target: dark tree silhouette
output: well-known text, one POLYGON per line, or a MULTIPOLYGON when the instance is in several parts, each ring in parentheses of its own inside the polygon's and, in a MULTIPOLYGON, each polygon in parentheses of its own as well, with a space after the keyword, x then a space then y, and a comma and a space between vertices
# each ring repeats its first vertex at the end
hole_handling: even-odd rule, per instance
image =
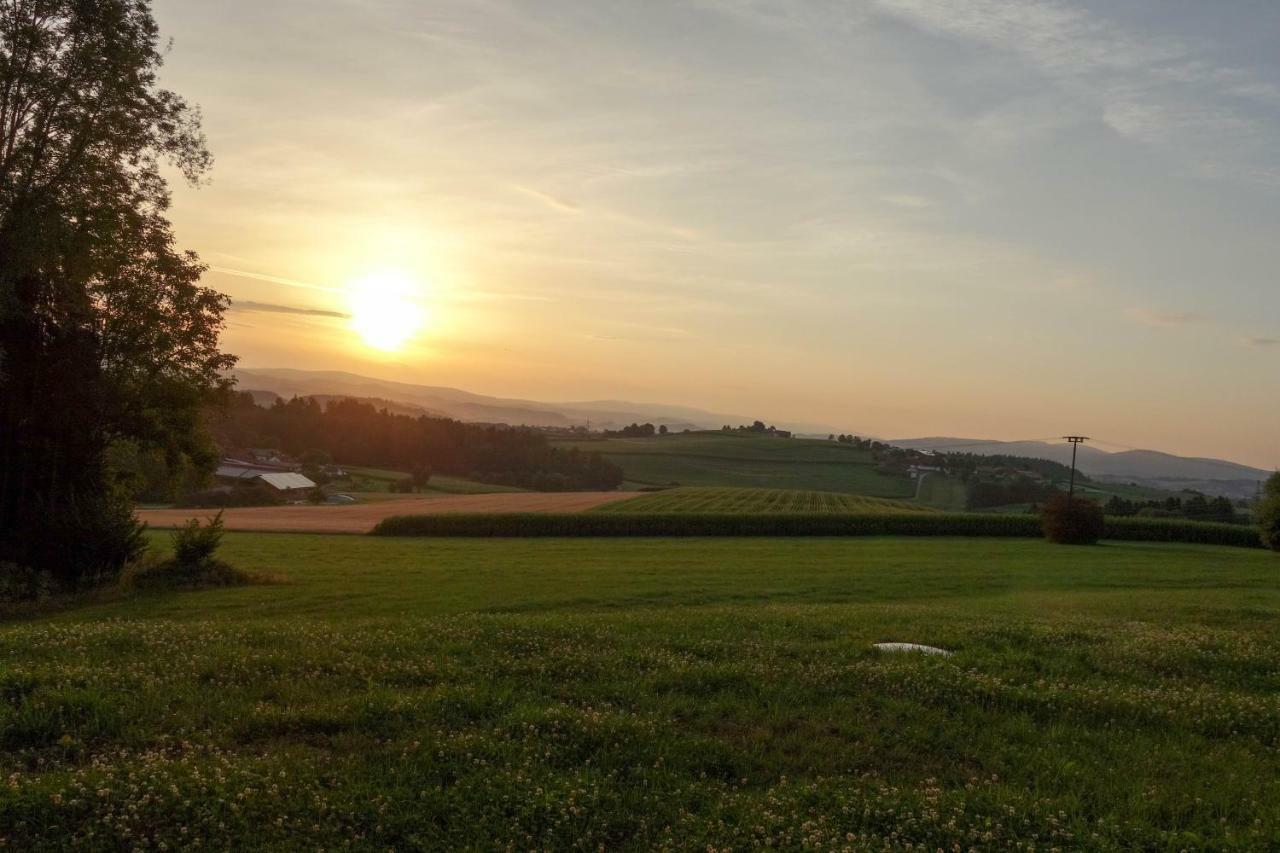
POLYGON ((128 504, 109 481, 105 459, 110 444, 124 439, 208 466, 214 459, 198 428, 202 405, 226 383, 221 376, 235 361, 217 349, 227 298, 197 283, 204 269, 195 255, 176 251, 166 214, 170 195, 160 167, 167 162, 196 183, 211 163, 195 110, 155 81, 162 58, 148 0, 11 0, 0 5, 0 563, 7 561, 49 572, 66 587, 111 577, 141 545, 128 504))
POLYGON ((1280 552, 1280 471, 1270 477, 1267 481, 1262 499, 1257 507, 1255 515, 1259 523, 1263 542, 1266 546, 1280 552))

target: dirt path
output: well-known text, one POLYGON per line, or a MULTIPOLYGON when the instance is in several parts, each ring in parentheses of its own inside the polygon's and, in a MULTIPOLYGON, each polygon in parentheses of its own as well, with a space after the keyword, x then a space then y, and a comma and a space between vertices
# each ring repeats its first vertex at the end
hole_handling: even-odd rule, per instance
MULTIPOLYGON (((292 506, 226 509, 223 516, 226 529, 242 531, 365 533, 384 518, 396 515, 472 512, 483 513, 544 512, 579 512, 607 503, 634 497, 631 492, 595 492, 535 493, 529 492, 417 497, 352 505, 292 506)), ((137 517, 154 528, 165 529, 180 525, 193 517, 203 518, 213 514, 214 510, 168 509, 137 510, 137 517)))

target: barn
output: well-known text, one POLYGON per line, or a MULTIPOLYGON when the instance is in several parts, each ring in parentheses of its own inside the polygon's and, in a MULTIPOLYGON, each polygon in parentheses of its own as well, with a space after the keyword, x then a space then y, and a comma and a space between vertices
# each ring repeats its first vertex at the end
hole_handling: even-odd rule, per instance
POLYGON ((215 477, 221 481, 231 483, 244 483, 259 481, 269 486, 287 499, 292 500, 302 499, 318 485, 300 473, 259 466, 229 459, 222 462, 215 472, 215 477))

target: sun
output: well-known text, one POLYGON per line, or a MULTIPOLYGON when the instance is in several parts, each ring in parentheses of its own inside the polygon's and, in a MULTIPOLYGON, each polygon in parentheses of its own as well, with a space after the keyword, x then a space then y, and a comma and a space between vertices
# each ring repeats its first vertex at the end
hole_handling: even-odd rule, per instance
POLYGON ((365 276, 351 283, 349 290, 351 313, 351 327, 369 347, 386 352, 398 351, 422 328, 425 319, 424 311, 415 298, 418 288, 410 277, 399 271, 380 271, 365 276))

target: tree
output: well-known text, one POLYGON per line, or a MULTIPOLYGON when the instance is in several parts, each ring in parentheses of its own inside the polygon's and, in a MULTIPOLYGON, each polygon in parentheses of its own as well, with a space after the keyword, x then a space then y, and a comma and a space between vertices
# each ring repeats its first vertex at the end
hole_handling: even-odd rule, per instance
POLYGON ((665 424, 658 426, 658 435, 667 435, 669 431, 667 426, 665 424))
POLYGON ((1280 551, 1280 471, 1269 478, 1264 488, 1263 496, 1254 513, 1260 526, 1261 537, 1264 545, 1276 551, 1280 551))
POLYGON ((1044 503, 1041 516, 1045 537, 1052 542, 1062 544, 1096 544, 1105 532, 1105 518, 1101 507, 1095 502, 1085 498, 1056 494, 1044 503))
POLYGON ((419 491, 427 487, 433 474, 432 469, 426 465, 421 465, 414 468, 410 476, 410 480, 415 491, 419 491))
POLYGON ((162 57, 148 0, 9 0, 0 7, 0 559, 48 572, 64 587, 111 578, 142 544, 126 495, 110 477, 105 455, 113 442, 124 441, 208 468, 217 460, 200 427, 202 406, 230 384, 223 376, 235 359, 217 349, 227 297, 198 284, 204 268, 193 253, 177 251, 166 215, 170 191, 160 169, 167 161, 195 184, 211 164, 195 109, 156 83, 162 57))

